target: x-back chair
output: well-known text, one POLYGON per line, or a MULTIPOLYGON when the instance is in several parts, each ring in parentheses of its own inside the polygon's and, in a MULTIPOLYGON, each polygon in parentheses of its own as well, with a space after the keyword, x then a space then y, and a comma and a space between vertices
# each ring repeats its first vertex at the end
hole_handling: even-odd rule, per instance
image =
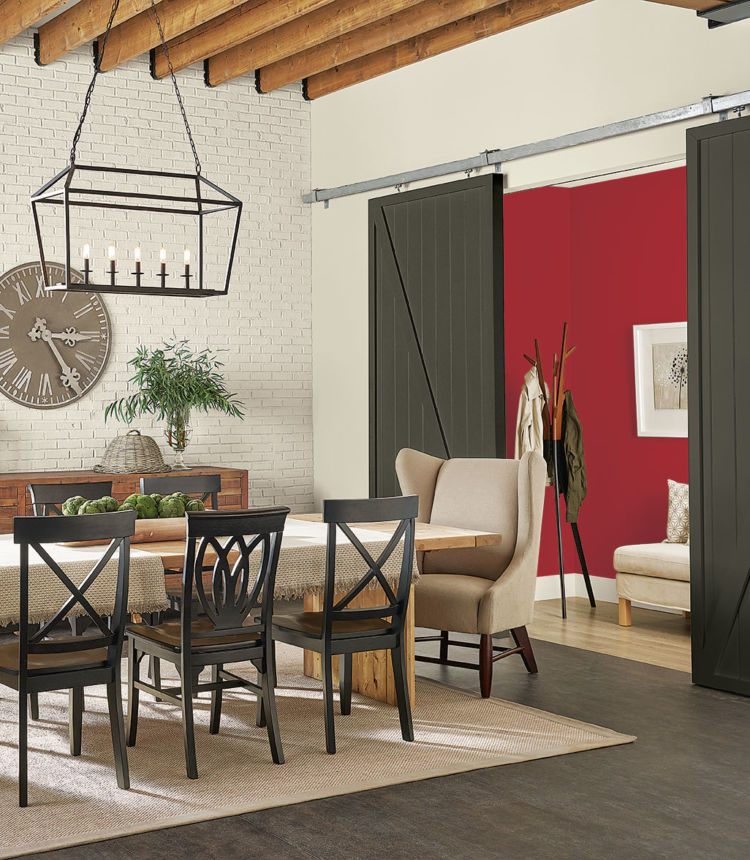
POLYGON ((194 737, 193 698, 201 691, 211 691, 210 734, 219 733, 223 690, 240 687, 252 690, 259 698, 258 722, 266 724, 273 761, 282 764, 284 759, 275 706, 275 667, 271 634, 274 583, 283 531, 289 508, 276 507, 231 513, 199 512, 187 514, 187 549, 183 572, 180 620, 151 625, 145 623, 128 627, 128 745, 135 746, 140 690, 181 707, 187 775, 194 780, 198 776, 194 737), (164 687, 160 682, 148 683, 139 678, 139 662, 145 654, 173 663, 180 675, 180 686, 164 687), (259 685, 223 669, 224 663, 250 662, 260 674, 259 685), (215 554, 215 561, 204 583, 204 570, 209 550, 215 554), (205 615, 193 620, 193 599, 195 595, 205 615), (200 684, 198 675, 209 666, 211 670, 211 682, 200 684), (252 553, 260 553, 257 576, 251 574, 252 553))
POLYGON ((412 579, 414 551, 414 525, 418 510, 418 496, 356 500, 329 500, 323 502, 323 521, 328 524, 323 612, 305 612, 273 616, 273 639, 320 653, 322 657, 324 692, 326 748, 330 754, 336 753, 331 657, 341 654, 340 708, 343 715, 351 712, 352 676, 352 654, 378 650, 390 650, 393 667, 402 736, 407 741, 414 740, 403 635, 412 579), (336 539, 338 530, 342 531, 367 565, 367 571, 356 585, 343 596, 338 596, 336 586, 336 539), (347 523, 356 522, 379 522, 399 520, 395 532, 377 559, 373 558, 347 523), (350 608, 351 601, 375 580, 383 589, 386 602, 380 607, 350 608), (403 539, 403 547, 399 580, 395 591, 384 576, 383 567, 403 539))
POLYGON ((42 692, 70 689, 70 731, 71 755, 78 756, 81 749, 81 719, 83 688, 93 685, 106 685, 118 787, 129 789, 120 684, 120 663, 127 607, 130 548, 130 536, 134 534, 135 512, 116 512, 94 516, 72 517, 15 517, 14 522, 14 542, 20 546, 20 617, 17 641, 0 646, 0 683, 18 691, 19 723, 19 804, 24 807, 28 804, 27 695, 42 692), (29 550, 34 551, 69 592, 69 596, 49 620, 38 626, 29 623, 29 550), (44 546, 66 540, 110 540, 109 544, 89 573, 78 586, 72 582, 44 546), (95 611, 85 594, 118 552, 117 581, 113 608, 106 618, 95 611), (49 637, 50 632, 78 606, 82 608, 93 625, 94 635, 49 637))

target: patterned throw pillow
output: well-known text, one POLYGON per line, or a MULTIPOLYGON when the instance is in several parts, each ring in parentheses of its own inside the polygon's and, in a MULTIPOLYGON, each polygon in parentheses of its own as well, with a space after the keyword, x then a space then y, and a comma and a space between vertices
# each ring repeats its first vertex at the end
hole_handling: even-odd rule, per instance
POLYGON ((689 485, 676 482, 668 479, 668 487, 669 497, 666 542, 673 543, 689 543, 689 485))

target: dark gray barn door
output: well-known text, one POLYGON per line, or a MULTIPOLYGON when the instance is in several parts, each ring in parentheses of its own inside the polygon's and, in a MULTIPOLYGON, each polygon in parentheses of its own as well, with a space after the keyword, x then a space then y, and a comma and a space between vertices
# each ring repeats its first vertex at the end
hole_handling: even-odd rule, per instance
POLYGON ((369 205, 370 258, 370 494, 388 497, 399 493, 394 467, 395 454, 403 447, 412 447, 440 457, 503 457, 505 448, 502 247, 502 177, 492 175, 374 199, 369 205))
POLYGON ((750 695, 750 433, 750 119, 739 119, 688 131, 689 324, 691 567, 693 678, 697 684, 750 695))

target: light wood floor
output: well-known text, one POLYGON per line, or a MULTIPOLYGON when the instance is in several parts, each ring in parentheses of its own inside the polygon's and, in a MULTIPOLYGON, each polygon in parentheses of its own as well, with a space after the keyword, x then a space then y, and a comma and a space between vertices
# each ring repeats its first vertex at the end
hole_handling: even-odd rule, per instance
POLYGON ((559 599, 536 602, 534 622, 527 629, 533 638, 687 672, 691 670, 690 622, 680 615, 632 607, 632 627, 618 626, 618 604, 601 602, 593 609, 585 598, 569 598, 567 602, 568 619, 562 620, 559 599))

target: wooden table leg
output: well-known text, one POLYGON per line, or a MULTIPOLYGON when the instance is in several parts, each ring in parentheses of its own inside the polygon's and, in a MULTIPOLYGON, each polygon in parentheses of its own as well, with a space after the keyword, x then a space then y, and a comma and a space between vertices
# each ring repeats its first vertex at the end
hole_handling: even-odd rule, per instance
MULTIPOLYGON (((391 659, 388 651, 363 652, 353 655, 352 678, 352 689, 367 697, 397 706, 391 659)), ((412 587, 404 633, 406 648, 406 661, 412 707, 415 703, 414 614, 414 591, 412 587)), ((367 589, 350 603, 351 608, 359 608, 385 605, 385 596, 381 589, 367 589)), ((322 678, 320 654, 305 650, 304 655, 304 675, 318 679, 322 678)), ((304 611, 322 611, 322 593, 306 595, 304 602, 304 611)), ((337 686, 339 677, 339 656, 333 657, 333 683, 337 686)), ((337 599, 344 595, 336 595, 337 599)))

